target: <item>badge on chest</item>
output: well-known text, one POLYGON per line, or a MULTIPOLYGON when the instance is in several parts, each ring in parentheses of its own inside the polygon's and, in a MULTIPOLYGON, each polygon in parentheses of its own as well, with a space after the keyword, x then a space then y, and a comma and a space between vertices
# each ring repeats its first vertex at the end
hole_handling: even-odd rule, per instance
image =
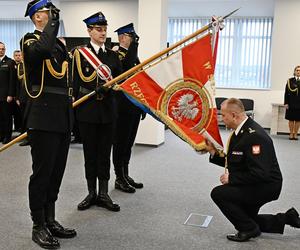
POLYGON ((253 145, 252 148, 252 154, 255 155, 259 155, 261 151, 260 145, 253 145))
POLYGON ((241 151, 232 151, 232 155, 243 155, 243 152, 241 151))

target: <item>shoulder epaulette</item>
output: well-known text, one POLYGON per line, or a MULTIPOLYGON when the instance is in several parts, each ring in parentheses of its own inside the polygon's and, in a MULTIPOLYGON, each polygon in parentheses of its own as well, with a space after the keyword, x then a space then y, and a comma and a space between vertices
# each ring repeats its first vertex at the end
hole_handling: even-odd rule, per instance
POLYGON ((24 44, 28 46, 29 45, 33 42, 37 41, 40 37, 39 35, 32 33, 28 33, 24 36, 23 40, 24 38, 24 44))

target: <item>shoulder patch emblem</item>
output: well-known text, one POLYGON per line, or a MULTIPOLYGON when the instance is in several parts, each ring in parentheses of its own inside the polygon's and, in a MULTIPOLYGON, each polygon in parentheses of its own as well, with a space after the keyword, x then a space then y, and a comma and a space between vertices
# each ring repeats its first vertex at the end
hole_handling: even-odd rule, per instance
POLYGON ((260 151, 260 145, 253 145, 252 148, 252 153, 253 155, 257 155, 260 154, 261 149, 260 151))

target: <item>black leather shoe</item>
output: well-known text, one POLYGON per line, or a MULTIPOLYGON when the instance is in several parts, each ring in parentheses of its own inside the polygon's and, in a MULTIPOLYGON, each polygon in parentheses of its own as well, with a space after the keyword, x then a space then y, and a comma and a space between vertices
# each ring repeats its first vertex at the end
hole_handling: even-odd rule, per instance
POLYGON ((135 188, 129 185, 127 181, 125 180, 127 179, 121 178, 117 178, 115 182, 115 189, 117 189, 127 193, 133 193, 135 192, 135 188))
POLYGON ((143 188, 143 183, 138 183, 133 180, 130 176, 127 176, 125 177, 127 181, 129 184, 130 185, 135 188, 139 189, 143 188))
POLYGON ((46 226, 49 230, 53 236, 60 238, 72 238, 76 236, 77 234, 75 230, 76 229, 64 228, 59 222, 55 221, 54 222, 48 223, 47 222, 46 226))
POLYGON ((24 140, 22 140, 24 141, 20 143, 19 146, 26 146, 30 145, 29 141, 26 139, 24 140))
POLYGON ((295 208, 290 208, 285 214, 286 220, 286 224, 296 228, 300 228, 300 220, 299 215, 295 208))
POLYGON ((76 138, 75 138, 69 142, 72 144, 82 144, 82 141, 76 138))
POLYGON ((58 240, 52 236, 52 235, 48 229, 44 226, 34 226, 32 232, 32 240, 36 243, 41 247, 47 249, 56 249, 60 248, 60 244, 58 240))
POLYGON ((88 194, 84 200, 78 204, 77 208, 79 209, 77 210, 85 210, 91 207, 91 206, 96 204, 96 194, 88 194))
POLYGON ((100 207, 103 207, 111 211, 117 212, 120 211, 120 206, 112 201, 110 197, 109 198, 108 194, 101 194, 97 196, 96 205, 100 207))
POLYGON ((227 239, 233 241, 239 242, 243 242, 247 241, 251 238, 254 238, 260 236, 261 232, 258 228, 255 229, 251 231, 239 232, 238 232, 235 234, 233 234, 227 235, 227 239))

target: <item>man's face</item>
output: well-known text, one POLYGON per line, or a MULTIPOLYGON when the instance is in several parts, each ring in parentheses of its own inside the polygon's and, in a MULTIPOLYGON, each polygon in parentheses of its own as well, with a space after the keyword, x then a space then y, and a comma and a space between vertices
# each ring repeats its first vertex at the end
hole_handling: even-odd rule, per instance
POLYGON ((0 44, 0 57, 3 57, 5 54, 6 48, 5 50, 5 45, 1 43, 0 44))
POLYGON ((15 62, 20 63, 22 59, 22 55, 21 52, 15 52, 13 56, 15 61, 15 62))
POLYGON ((231 129, 235 129, 234 120, 234 112, 231 111, 227 109, 226 105, 221 105, 221 111, 222 119, 224 123, 226 126, 227 127, 231 129))
POLYGON ((107 35, 107 27, 106 25, 102 25, 100 26, 88 28, 88 32, 91 38, 91 41, 99 45, 101 45, 105 43, 107 35))
POLYGON ((126 34, 123 34, 119 35, 119 39, 120 45, 126 48, 129 48, 130 44, 132 41, 132 36, 128 34, 124 33, 126 34))
POLYGON ((37 28, 41 28, 41 29, 45 28, 46 24, 47 25, 49 18, 49 11, 47 10, 43 11, 39 11, 34 14, 32 20, 33 18, 33 21, 37 27, 37 28))
POLYGON ((298 67, 294 70, 296 71, 294 72, 296 77, 300 77, 300 67, 298 67))

